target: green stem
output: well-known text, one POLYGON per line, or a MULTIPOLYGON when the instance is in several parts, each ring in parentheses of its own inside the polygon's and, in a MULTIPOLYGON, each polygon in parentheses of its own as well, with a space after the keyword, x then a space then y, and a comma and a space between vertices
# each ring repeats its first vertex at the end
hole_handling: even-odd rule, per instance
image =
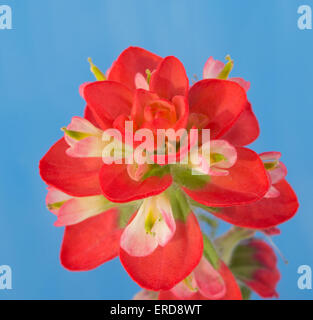
POLYGON ((237 227, 232 227, 231 229, 221 236, 216 239, 215 241, 215 245, 218 251, 221 258, 226 264, 230 263, 233 251, 237 244, 243 240, 248 239, 254 236, 255 232, 255 230, 237 227))

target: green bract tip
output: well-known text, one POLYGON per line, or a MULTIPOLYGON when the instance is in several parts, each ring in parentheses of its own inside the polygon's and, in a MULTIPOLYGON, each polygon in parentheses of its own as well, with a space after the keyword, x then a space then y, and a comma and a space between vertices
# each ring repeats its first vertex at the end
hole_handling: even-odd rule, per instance
POLYGON ((92 135, 91 134, 82 132, 75 131, 69 130, 65 127, 61 128, 61 130, 65 132, 66 135, 75 140, 79 140, 78 141, 88 137, 92 135))
POLYGON ((224 58, 228 61, 225 65, 223 69, 220 73, 217 78, 219 79, 226 80, 227 80, 228 77, 233 67, 234 63, 231 59, 230 55, 228 55, 224 58))
POLYGON ((106 80, 106 76, 104 74, 98 67, 94 65, 91 58, 89 56, 88 61, 90 65, 90 69, 92 73, 93 73, 95 77, 98 81, 102 81, 106 80))

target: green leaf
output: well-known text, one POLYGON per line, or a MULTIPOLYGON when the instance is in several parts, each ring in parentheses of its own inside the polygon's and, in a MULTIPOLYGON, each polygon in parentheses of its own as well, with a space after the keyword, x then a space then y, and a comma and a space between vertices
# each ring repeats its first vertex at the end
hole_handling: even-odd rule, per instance
POLYGON ((203 241, 204 247, 203 254, 205 257, 217 271, 218 267, 219 269, 219 263, 220 259, 214 246, 208 237, 204 234, 203 235, 203 241))
POLYGON ((154 164, 149 166, 151 167, 150 168, 148 172, 144 174, 142 180, 144 180, 152 176, 156 176, 161 178, 165 175, 170 173, 170 170, 169 165, 159 166, 161 165, 154 164))
POLYGON ((178 184, 192 190, 200 189, 204 187, 205 185, 209 183, 210 179, 210 176, 206 175, 196 175, 192 174, 192 169, 187 166, 179 165, 175 165, 171 167, 171 171, 173 176, 174 181, 178 184))
POLYGON ((186 221, 186 219, 191 211, 189 204, 184 193, 178 188, 174 186, 173 186, 168 189, 165 192, 169 198, 173 213, 174 217, 176 220, 180 220, 184 222, 186 221))
POLYGON ((241 286, 240 288, 241 290, 243 300, 250 300, 251 296, 251 292, 252 293, 250 289, 245 286, 241 286))

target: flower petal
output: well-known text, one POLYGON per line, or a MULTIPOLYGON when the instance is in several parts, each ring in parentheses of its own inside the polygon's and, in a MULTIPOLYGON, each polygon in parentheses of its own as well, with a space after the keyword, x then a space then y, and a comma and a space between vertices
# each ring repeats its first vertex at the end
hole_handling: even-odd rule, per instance
POLYGON ((176 230, 176 226, 170 204, 164 195, 161 195, 145 199, 138 212, 134 218, 125 229, 121 238, 121 246, 129 255, 134 256, 141 257, 150 255, 158 246, 165 246, 173 236, 176 230))
POLYGON ((232 272, 231 271, 223 261, 220 261, 220 266, 219 270, 218 270, 224 281, 226 285, 226 293, 221 300, 242 300, 242 296, 240 288, 232 272))
POLYGON ((267 198, 274 198, 279 196, 280 194, 278 190, 273 186, 271 186, 268 191, 265 195, 264 197, 267 198))
POLYGON ((236 206, 224 208, 220 211, 212 214, 225 221, 241 227, 257 229, 264 229, 276 226, 292 218, 295 214, 299 205, 296 195, 286 180, 283 180, 273 186, 280 192, 279 197, 271 198, 264 198, 256 202, 249 205, 236 206))
POLYGON ((58 206, 63 204, 62 203, 66 201, 71 199, 72 197, 61 191, 51 186, 48 187, 48 192, 46 198, 46 204, 49 210, 53 213, 57 215, 59 210, 58 206), (54 204, 59 204, 56 209, 53 205, 54 204))
POLYGON ((126 164, 116 164, 114 163, 109 165, 105 164, 102 166, 100 174, 100 182, 103 193, 108 200, 115 202, 127 202, 140 199, 159 194, 167 189, 171 185, 172 181, 171 175, 167 174, 162 177, 153 176, 149 177, 142 181, 136 181, 131 178, 128 173, 126 164))
POLYGON ((133 257, 129 255, 122 248, 120 252, 120 258, 123 265, 133 280, 137 282, 141 287, 155 291, 162 290, 168 290, 187 277, 199 262, 203 251, 203 243, 201 231, 196 218, 191 212, 185 222, 176 220, 176 231, 174 237, 170 240, 165 247, 159 246, 151 255, 144 257, 133 257))
POLYGON ((135 85, 137 89, 140 89, 149 90, 149 85, 146 78, 143 74, 139 73, 138 72, 135 76, 135 85))
POLYGON ((250 89, 250 82, 243 79, 244 78, 232 77, 234 78, 229 78, 230 81, 233 81, 237 83, 247 91, 250 89))
POLYGON ((275 160, 279 160, 281 157, 281 153, 279 152, 273 151, 269 151, 271 152, 264 152, 259 155, 262 161, 264 161, 271 160, 269 161, 275 160))
POLYGON ((97 216, 90 218, 78 224, 66 227, 61 250, 61 264, 67 269, 73 271, 84 271, 93 269, 118 255, 119 247, 119 242, 122 231, 118 224, 119 215, 117 209, 111 209, 97 216))
POLYGON ((97 195, 102 193, 99 182, 99 172, 103 164, 102 159, 100 158, 74 158, 67 155, 66 152, 68 145, 63 138, 62 138, 52 146, 45 156, 41 160, 39 166, 41 178, 48 184, 69 195, 79 197, 97 195))
POLYGON ((211 139, 218 139, 229 130, 238 118, 245 108, 247 103, 247 98, 244 89, 237 84, 233 82, 225 80, 207 79, 208 80, 203 80, 196 83, 192 86, 189 92, 189 103, 190 113, 198 113, 206 116, 208 120, 205 128, 209 128, 211 131, 211 139))
POLYGON ((217 78, 223 69, 225 65, 224 63, 218 60, 214 60, 213 57, 209 57, 209 58, 206 62, 203 71, 203 79, 208 79, 217 78))
POLYGON ((158 95, 152 92, 142 89, 138 89, 135 91, 134 98, 134 103, 132 108, 131 115, 132 118, 135 122, 137 127, 141 127, 144 121, 144 112, 145 106, 149 105, 151 103, 155 100, 159 99, 158 95))
MULTIPOLYGON (((226 291, 225 295, 221 298, 218 300, 242 300, 242 297, 240 289, 237 283, 235 278, 232 273, 229 269, 225 264, 224 262, 220 261, 220 267, 218 271, 222 278, 226 286, 226 291)), ((172 293, 171 290, 167 290, 169 291, 160 291, 159 298, 157 299, 162 300, 179 300, 179 298, 172 293)), ((198 291, 190 297, 188 297, 188 300, 211 300, 204 296, 198 291)))
POLYGON ((174 295, 180 299, 185 300, 187 300, 193 296, 197 290, 197 285, 192 272, 189 276, 182 281, 180 282, 170 290, 174 295))
POLYGON ((148 255, 152 253, 158 246, 158 242, 155 236, 149 233, 145 230, 146 213, 142 205, 140 209, 134 218, 130 223, 125 229, 121 237, 120 245, 130 256, 137 257, 143 257, 148 255))
POLYGON ((215 163, 210 164, 219 168, 229 168, 233 166, 236 163, 237 159, 237 155, 236 148, 235 148, 226 141, 224 140, 211 140, 210 143, 210 153, 214 155, 215 154, 223 155, 224 159, 215 163))
POLYGON ((276 184, 277 183, 286 177, 287 173, 287 169, 285 165, 281 162, 280 161, 278 165, 275 169, 271 170, 268 170, 268 172, 271 178, 272 184, 276 184))
POLYGON ((163 59, 159 65, 156 71, 152 74, 150 84, 150 90, 157 93, 159 97, 164 98, 170 100, 175 96, 179 95, 183 96, 187 96, 188 92, 189 83, 184 66, 178 59, 172 56, 170 56, 163 59))
POLYGON ((188 123, 189 109, 188 102, 188 98, 183 96, 174 96, 172 100, 173 104, 175 105, 177 116, 177 121, 174 128, 177 130, 181 128, 185 128, 186 127, 188 123))
MULTIPOLYGON (((100 137, 96 136, 91 136, 71 144, 73 145, 65 151, 68 156, 78 158, 102 157, 103 148, 105 147, 105 142, 103 142, 101 136, 100 137)), ((66 140, 68 141, 70 138, 66 140)))
POLYGON ((133 298, 133 300, 157 300, 158 294, 157 292, 143 289, 144 290, 139 291, 133 298))
POLYGON ((119 83, 110 81, 98 81, 89 84, 84 87, 83 95, 88 105, 88 108, 90 108, 96 121, 100 124, 102 129, 104 130, 108 128, 108 125, 112 124, 115 119, 119 116, 124 114, 129 116, 133 99, 132 92, 125 86, 119 83))
POLYGON ((232 167, 228 169, 228 176, 211 176, 209 181, 205 185, 193 190, 185 188, 183 188, 188 195, 196 201, 208 206, 215 207, 220 207, 244 204, 257 201, 263 197, 270 187, 267 173, 259 157, 256 153, 249 149, 238 147, 237 149, 237 161, 232 167))
POLYGON ((70 147, 66 151, 67 154, 72 157, 101 157, 103 149, 105 144, 102 140, 102 133, 103 131, 97 128, 90 122, 87 119, 75 116, 77 117, 73 117, 71 123, 64 129, 64 136, 65 140, 70 147))
POLYGON ((130 47, 123 51, 118 58, 113 64, 108 75, 108 80, 119 82, 125 85, 132 90, 136 89, 135 81, 135 77, 137 73, 141 73, 145 77, 147 68, 151 73, 156 69, 158 65, 162 60, 162 58, 150 52, 138 47, 130 47))
POLYGON ((71 123, 67 126, 67 130, 79 132, 86 133, 93 135, 101 135, 102 133, 102 131, 97 128, 90 122, 86 119, 81 117, 75 116, 74 116, 71 121, 71 123))
POLYGON ((251 105, 248 101, 244 110, 234 124, 221 138, 222 139, 229 141, 232 145, 237 146, 244 146, 249 144, 256 140, 259 136, 260 132, 258 121, 252 109, 251 105))
POLYGON ((54 225, 59 227, 62 226, 74 225, 93 216, 97 215, 101 213, 106 209, 108 205, 108 201, 102 196, 93 196, 87 197, 74 198, 70 200, 63 204, 58 212, 58 218, 54 225))
POLYGON ((234 273, 237 279, 238 279, 247 285, 250 289, 254 291, 262 297, 267 298, 278 297, 276 290, 277 284, 280 278, 280 274, 277 265, 277 258, 273 249, 264 240, 253 238, 242 242, 234 250, 230 264, 230 268, 234 273))
MULTIPOLYGON (((101 127, 101 121, 100 123, 98 122, 93 114, 91 109, 87 106, 86 107, 84 113, 84 118, 86 119, 96 127, 99 128, 101 127)), ((106 129, 110 127, 109 122, 108 125, 106 129)))
POLYGON ((193 272, 195 277, 198 289, 200 294, 210 299, 215 300, 220 299, 224 297, 226 293, 226 286, 224 281, 222 277, 216 269, 210 264, 206 258, 202 257, 198 265, 193 272))

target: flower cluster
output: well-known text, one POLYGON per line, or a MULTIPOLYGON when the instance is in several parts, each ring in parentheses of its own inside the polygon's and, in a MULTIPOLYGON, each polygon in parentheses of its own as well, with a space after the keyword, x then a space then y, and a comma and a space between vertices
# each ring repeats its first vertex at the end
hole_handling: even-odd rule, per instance
POLYGON ((117 256, 132 279, 145 289, 136 297, 142 299, 241 299, 243 293, 250 289, 265 297, 276 296, 275 286, 279 278, 274 251, 262 240, 253 238, 257 230, 267 233, 277 232, 276 226, 292 218, 298 209, 297 197, 285 178, 287 173, 279 152, 265 152, 259 155, 245 146, 256 140, 259 134, 259 125, 246 95, 251 84, 241 78, 228 78, 234 63, 228 56, 225 64, 210 57, 204 66, 203 79, 190 86, 184 66, 177 58, 170 56, 163 58, 138 47, 131 47, 122 52, 106 73, 102 73, 90 60, 91 70, 98 81, 82 84, 80 94, 86 102, 84 117, 75 117, 63 130, 65 136, 54 144, 40 162, 40 174, 48 186, 47 207, 56 217, 55 226, 66 226, 61 251, 61 263, 65 268, 75 271, 90 270, 117 256), (235 226, 226 234, 215 240, 200 230, 199 218, 213 224, 210 214, 235 226), (137 138, 147 132, 158 139, 162 135, 162 143, 147 143, 137 138), (143 163, 132 158, 135 149, 150 160, 143 163), (193 139, 194 130, 201 132, 209 131, 209 136, 193 139), (119 161, 106 161, 113 150, 119 161), (164 135, 164 131, 174 132, 174 135, 164 135), (198 162, 191 160, 196 154, 198 162), (127 129, 130 121, 133 129, 127 129))

